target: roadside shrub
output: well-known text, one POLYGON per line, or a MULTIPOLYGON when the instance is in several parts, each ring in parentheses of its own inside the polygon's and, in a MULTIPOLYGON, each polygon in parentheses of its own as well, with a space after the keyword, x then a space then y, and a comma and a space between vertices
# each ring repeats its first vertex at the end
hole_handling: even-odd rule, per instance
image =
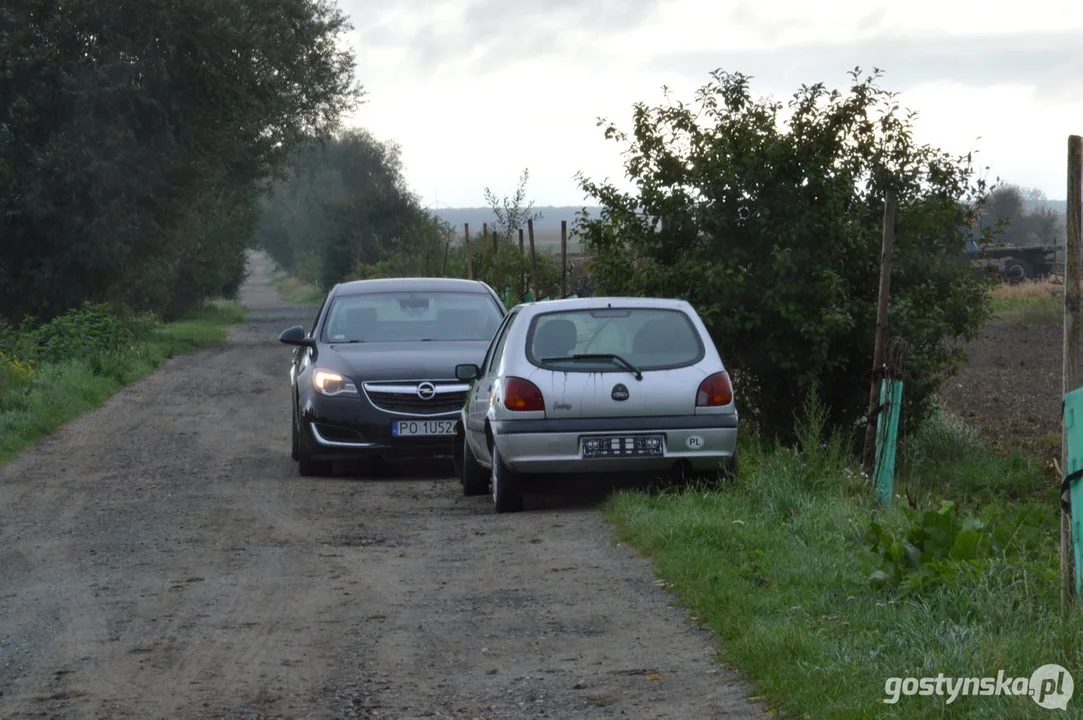
POLYGON ((0 351, 0 411, 23 409, 35 375, 35 368, 32 361, 22 360, 13 355, 0 351))
POLYGON ((905 338, 909 346, 904 428, 915 429, 930 409, 937 384, 956 370, 964 358, 951 340, 973 338, 990 314, 985 280, 974 276, 962 258, 968 232, 989 190, 968 156, 957 157, 913 141, 912 116, 899 107, 894 94, 877 86, 878 72, 865 79, 855 69, 849 91, 830 90, 820 83, 799 88, 788 104, 752 97, 748 75, 716 71, 691 104, 667 100, 654 107, 636 103, 629 131, 604 122, 605 136, 622 144, 630 193, 612 183, 579 178, 582 190, 602 208, 598 217, 582 213, 575 230, 592 256, 591 269, 599 294, 684 297, 697 308, 727 364, 743 374, 744 411, 770 436, 794 439, 793 411, 813 386, 828 404, 830 424, 850 428, 865 413, 875 325, 885 192, 894 191, 898 200, 891 294, 891 333, 905 338))
POLYGON ((129 316, 115 313, 108 305, 86 301, 79 307, 53 319, 33 331, 34 351, 37 358, 44 362, 58 363, 73 359, 87 359, 100 354, 115 354, 129 349, 134 341, 146 335, 157 323, 156 317, 150 314, 129 316))

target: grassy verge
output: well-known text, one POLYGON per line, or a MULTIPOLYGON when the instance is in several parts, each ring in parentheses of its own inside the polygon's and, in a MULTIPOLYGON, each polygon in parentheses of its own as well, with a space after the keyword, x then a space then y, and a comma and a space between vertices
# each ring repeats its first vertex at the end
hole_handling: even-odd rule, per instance
POLYGON ((273 262, 270 274, 272 283, 287 302, 298 304, 321 304, 327 292, 314 285, 291 275, 273 262))
POLYGON ((1044 279, 1036 281, 1028 281, 1016 284, 999 284, 990 292, 993 312, 1000 319, 1021 324, 1044 324, 1059 323, 1063 315, 1063 282, 1050 279, 1044 279))
POLYGON ((162 324, 146 318, 121 321, 100 308, 86 307, 36 329, 6 329, 0 337, 0 465, 9 461, 39 440, 74 418, 99 406, 122 387, 150 373, 168 358, 215 344, 227 336, 227 327, 243 320, 246 311, 236 303, 222 301, 207 303, 176 322, 162 324))
POLYGON ((884 703, 888 678, 958 677, 1025 676, 1046 663, 1058 663, 1080 676, 1083 612, 1062 625, 1058 603, 1057 505, 1051 480, 1024 457, 996 458, 961 424, 942 414, 911 439, 896 488, 900 499, 890 509, 877 508, 871 487, 846 460, 837 442, 823 443, 817 436, 821 426, 813 412, 802 433, 804 452, 744 443, 741 482, 718 491, 652 495, 625 492, 612 498, 608 510, 620 538, 652 557, 657 571, 685 607, 721 639, 721 659, 750 678, 760 696, 783 715, 813 718, 913 718, 1044 717, 1049 713, 1028 697, 959 696, 952 704, 941 697, 902 696, 897 703, 884 703), (957 504, 936 512, 948 498, 957 504), (907 546, 922 557, 906 558, 907 546))

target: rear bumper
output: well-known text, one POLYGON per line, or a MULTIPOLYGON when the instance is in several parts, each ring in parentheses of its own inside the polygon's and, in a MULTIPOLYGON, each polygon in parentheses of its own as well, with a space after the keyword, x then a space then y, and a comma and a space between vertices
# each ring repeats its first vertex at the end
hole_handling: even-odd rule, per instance
POLYGON ((504 463, 513 471, 524 473, 568 474, 573 473, 666 471, 685 461, 695 471, 722 470, 737 451, 738 417, 734 415, 702 415, 671 417, 603 418, 559 420, 512 420, 493 423, 494 441, 504 463), (600 435, 659 435, 664 437, 665 450, 661 457, 602 458, 587 459, 582 456, 581 440, 585 437, 600 435))

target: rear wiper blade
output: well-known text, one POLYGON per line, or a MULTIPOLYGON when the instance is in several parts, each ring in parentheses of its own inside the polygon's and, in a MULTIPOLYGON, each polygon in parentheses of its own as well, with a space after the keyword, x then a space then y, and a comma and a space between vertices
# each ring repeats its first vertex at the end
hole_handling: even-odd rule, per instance
POLYGON ((626 359, 617 354, 605 353, 599 353, 597 354, 576 354, 563 357, 543 358, 541 361, 545 363, 552 362, 590 360, 606 360, 615 361, 633 373, 637 381, 642 381, 642 372, 626 359))

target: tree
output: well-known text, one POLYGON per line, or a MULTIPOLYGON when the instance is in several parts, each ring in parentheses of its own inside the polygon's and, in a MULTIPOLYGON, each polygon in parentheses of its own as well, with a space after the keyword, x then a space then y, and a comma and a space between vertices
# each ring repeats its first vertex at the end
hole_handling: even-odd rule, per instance
MULTIPOLYGON (((529 288, 533 268, 528 247, 521 251, 518 245, 518 233, 520 229, 527 229, 529 223, 541 219, 542 214, 534 209, 534 200, 527 201, 526 185, 529 179, 529 169, 524 169, 521 173, 513 196, 500 198, 487 186, 484 191, 484 196, 496 219, 489 229, 490 238, 488 247, 478 244, 473 260, 476 277, 484 281, 501 294, 517 298, 529 288)), ((559 288, 559 272, 549 253, 537 252, 537 276, 532 282, 540 296, 555 295, 559 288)))
POLYGON ((36 2, 17 0, 0 7, 0 171, 0 305, 11 318, 29 313, 45 320, 87 299, 111 301, 173 315, 208 295, 234 290, 243 278, 245 251, 252 241, 260 184, 277 173, 298 142, 333 128, 341 114, 355 105, 363 93, 353 78, 353 57, 336 43, 349 26, 344 15, 325 0, 239 0, 225 4, 208 0, 121 0, 112 3, 36 2))
POLYGON ((899 201, 888 333, 905 337, 910 347, 904 420, 912 428, 928 411, 937 386, 964 358, 951 341, 973 337, 989 315, 986 287, 962 261, 966 233, 988 189, 984 179, 976 178, 970 156, 957 157, 912 141, 912 114, 900 110, 893 94, 878 87, 879 70, 864 79, 856 68, 848 92, 826 89, 822 83, 801 87, 787 104, 752 97, 748 75, 715 71, 692 105, 668 100, 660 106, 635 105, 630 133, 602 119, 606 137, 625 144, 625 169, 634 193, 578 176, 582 189, 603 208, 596 218, 583 211, 576 230, 593 255, 592 269, 599 293, 687 298, 700 311, 720 352, 734 374, 743 413, 769 435, 792 438, 794 412, 812 389, 828 401, 832 423, 849 428, 861 419, 867 402, 878 284, 884 190, 894 189, 899 201))
POLYGON ((1048 206, 1048 200, 1040 190, 1021 188, 1015 185, 1006 184, 999 186, 991 191, 982 214, 982 225, 989 224, 1000 228, 998 240, 1004 243, 1021 246, 1034 245, 1055 245, 1058 241, 1058 214, 1048 206))
POLYGON ((399 255, 393 269, 385 264, 380 271, 406 275, 439 273, 444 247, 445 228, 423 210, 416 195, 409 190, 402 173, 399 147, 393 143, 380 141, 363 128, 348 128, 325 138, 314 138, 294 154, 287 173, 274 186, 264 207, 258 242, 284 268, 320 286, 329 287, 350 277, 370 276, 378 265, 399 255))

